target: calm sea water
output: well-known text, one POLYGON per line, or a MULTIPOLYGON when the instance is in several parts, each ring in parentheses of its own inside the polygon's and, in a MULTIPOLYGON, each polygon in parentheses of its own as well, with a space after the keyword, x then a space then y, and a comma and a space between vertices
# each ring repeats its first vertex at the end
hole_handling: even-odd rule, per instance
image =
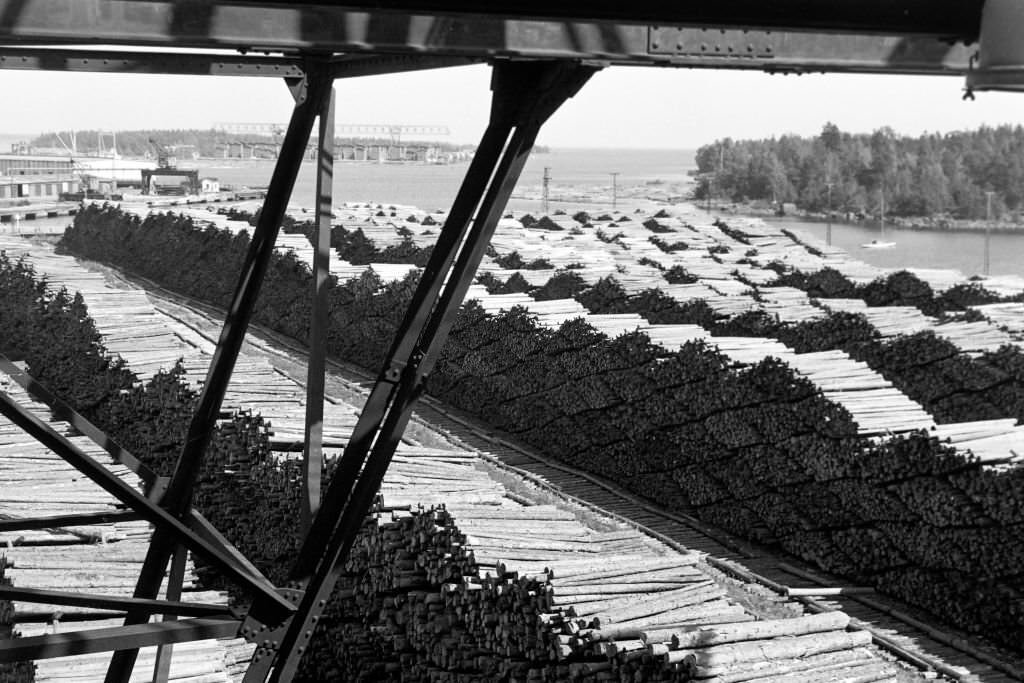
MULTIPOLYGON (((895 242, 895 247, 884 249, 864 249, 861 245, 881 238, 879 224, 832 224, 832 243, 864 262, 887 268, 915 267, 957 269, 967 276, 983 274, 985 240, 984 231, 928 231, 885 227, 885 241, 895 242)), ((1013 275, 1024 276, 1024 233, 991 233, 989 250, 991 275, 1013 275)), ((798 229, 826 240, 827 223, 786 219, 767 219, 774 224, 798 229)))
MULTIPOLYGON (((694 152, 690 150, 623 150, 557 149, 548 153, 531 155, 517 186, 517 194, 541 185, 545 167, 549 168, 554 195, 561 188, 571 186, 580 188, 611 187, 613 172, 618 173, 616 181, 620 189, 652 181, 685 182, 687 171, 694 165, 694 152)), ((428 210, 450 207, 468 167, 468 162, 448 165, 341 163, 335 165, 334 199, 336 205, 346 201, 405 204, 428 210)), ((274 169, 272 161, 236 162, 201 161, 196 163, 206 174, 219 178, 221 182, 235 185, 266 186, 274 169)), ((293 192, 292 204, 313 207, 315 190, 315 166, 312 161, 303 164, 293 192)), ((538 202, 525 200, 512 200, 511 207, 535 211, 538 202)))

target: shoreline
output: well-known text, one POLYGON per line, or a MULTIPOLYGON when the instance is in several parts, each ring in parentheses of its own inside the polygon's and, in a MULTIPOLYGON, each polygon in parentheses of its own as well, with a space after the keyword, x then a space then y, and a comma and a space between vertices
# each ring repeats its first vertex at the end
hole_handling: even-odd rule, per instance
MULTIPOLYGON (((985 232, 988 228, 992 234, 1001 233, 1009 234, 1024 233, 1024 223, 996 222, 989 224, 985 221, 923 217, 904 218, 900 217, 887 217, 885 223, 886 229, 947 233, 974 233, 985 232)), ((724 215, 755 217, 770 220, 777 219, 824 224, 828 222, 825 213, 804 211, 800 210, 779 215, 775 210, 748 204, 728 204, 712 203, 712 212, 724 215)), ((876 227, 880 224, 876 218, 850 219, 843 217, 833 217, 832 225, 841 225, 867 227, 876 227)), ((689 201, 700 208, 706 207, 706 203, 691 199, 689 201)))

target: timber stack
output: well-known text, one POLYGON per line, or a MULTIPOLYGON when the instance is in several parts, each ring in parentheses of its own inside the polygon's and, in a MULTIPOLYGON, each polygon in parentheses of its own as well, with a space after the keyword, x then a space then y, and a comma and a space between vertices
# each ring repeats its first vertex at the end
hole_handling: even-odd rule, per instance
POLYGON ((680 681, 695 679, 772 681, 784 675, 803 676, 802 680, 894 681, 901 670, 870 649, 870 633, 848 630, 850 618, 842 612, 761 619, 731 600, 697 553, 675 551, 607 519, 580 520, 580 510, 568 503, 520 503, 524 498, 495 483, 474 459, 448 450, 402 447, 385 479, 375 513, 363 525, 318 638, 328 638, 332 647, 316 647, 304 662, 310 680, 493 681, 594 681, 617 680, 680 681))
POLYGON ((307 673, 347 680, 460 681, 601 681, 616 680, 683 681, 701 678, 716 681, 896 681, 901 669, 872 652, 868 632, 847 630, 850 618, 841 612, 760 621, 727 599, 725 591, 698 567, 698 555, 619 552, 614 543, 599 554, 517 548, 525 524, 540 522, 559 531, 548 533, 548 544, 570 547, 588 534, 563 510, 541 506, 518 508, 506 506, 455 505, 469 532, 459 527, 451 508, 441 507, 380 516, 368 521, 346 568, 346 579, 335 593, 334 609, 325 624, 336 649, 315 648, 321 660, 307 673), (502 553, 471 544, 481 523, 509 549, 502 553), (503 554, 526 559, 497 560, 503 554))
MULTIPOLYGON (((523 263, 592 275, 591 254, 615 273, 573 296, 592 313, 638 314, 652 324, 699 324, 729 358, 699 341, 668 351, 642 333, 608 338, 576 320, 551 329, 516 311, 490 316, 471 304, 464 308, 427 389, 437 397, 534 446, 553 459, 613 479, 642 496, 745 537, 776 544, 827 571, 842 574, 945 616, 964 630, 1018 649, 1024 624, 1015 606, 999 596, 1019 594, 1020 543, 1015 543, 1022 493, 1014 444, 1024 433, 1008 421, 1024 408, 1024 353, 1010 346, 976 359, 929 331, 886 340, 860 315, 835 313, 785 324, 759 310, 723 314, 718 299, 682 300, 691 286, 759 309, 757 282, 772 283, 768 297, 803 307, 806 301, 858 288, 875 305, 960 306, 979 292, 931 293, 910 277, 897 274, 879 280, 844 263, 839 277, 793 278, 782 260, 808 270, 837 262, 829 251, 813 252, 790 237, 765 230, 738 229, 689 216, 579 216, 568 230, 526 228, 526 216, 494 240, 493 262, 518 269, 523 263), (911 410, 910 399, 957 433, 956 450, 917 430, 880 438, 874 435, 928 423, 918 408, 893 425, 870 409, 878 394, 857 397, 859 425, 839 402, 880 389, 911 410), (751 359, 766 337, 776 338, 797 353, 841 351, 851 360, 837 377, 827 377, 827 357, 806 365, 814 384, 773 358, 749 366, 732 362, 732 354, 751 359), (674 278, 691 274, 700 282, 659 286, 676 267, 674 278), (820 393, 823 382, 861 386, 820 393), (515 261, 499 253, 512 247, 519 252, 515 261), (807 291, 806 299, 780 286, 807 291), (870 424, 871 439, 856 432, 870 424)), ((220 305, 246 242, 171 216, 152 216, 139 223, 113 209, 85 210, 64 237, 67 248, 143 274, 184 293, 220 305), (173 243, 180 258, 174 265, 153 259, 173 243), (215 249, 224 268, 206 267, 215 249), (182 269, 192 274, 191 282, 180 282, 182 269)), ((360 279, 334 283, 328 344, 331 355, 376 370, 413 292, 414 278, 389 284, 366 272, 360 279)), ((301 306, 308 298, 310 271, 293 259, 274 259, 274 294, 256 314, 260 322, 301 341, 306 332, 301 306)))
MULTIPOLYGON (((16 587, 115 595, 131 595, 147 549, 151 528, 144 520, 121 520, 108 523, 0 533, 0 542, 7 546, 5 559, 0 562, 0 581, 8 581, 16 587)), ((116 513, 121 509, 117 501, 56 455, 6 420, 0 417, 0 519, 34 518, 75 512, 116 513)), ((123 622, 123 614, 96 609, 14 601, 0 604, 0 638, 11 636, 11 624, 24 636, 116 626, 123 622)), ((197 676, 210 683, 231 681, 233 667, 250 656, 251 646, 240 640, 224 641, 207 640, 176 645, 170 676, 172 681, 191 681, 197 676)), ((111 656, 107 653, 41 660, 18 665, 8 677, 0 664, 0 681, 31 681, 87 682, 101 679, 111 656)), ((44 420, 108 469, 135 486, 141 485, 137 477, 83 435, 73 435, 69 424, 52 419, 46 406, 36 402, 6 375, 0 374, 0 389, 44 420)), ((227 604, 227 594, 202 588, 191 561, 187 562, 182 601, 227 604)), ((137 672, 152 670, 156 648, 142 648, 137 672)))

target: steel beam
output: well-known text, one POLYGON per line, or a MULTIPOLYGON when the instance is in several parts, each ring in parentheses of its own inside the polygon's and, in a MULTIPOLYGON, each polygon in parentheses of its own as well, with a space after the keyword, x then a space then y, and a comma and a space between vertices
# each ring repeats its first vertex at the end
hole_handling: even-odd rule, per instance
POLYGON ((11 622, 15 624, 33 623, 48 624, 62 624, 86 621, 94 621, 123 618, 124 611, 92 610, 88 612, 66 612, 58 609, 49 612, 35 611, 27 612, 15 610, 11 622))
POLYGON ((218 530, 199 512, 193 508, 189 512, 187 520, 190 527, 197 536, 212 546, 218 548, 226 555, 231 558, 240 569, 246 572, 257 580, 268 585, 271 583, 256 566, 246 557, 218 530))
MULTIPOLYGON (((144 481, 147 495, 151 500, 159 498, 166 487, 166 478, 160 477, 136 457, 50 392, 27 373, 0 354, 0 370, 27 391, 32 397, 46 405, 56 419, 66 422, 106 451, 117 462, 124 465, 144 481)), ((196 509, 190 509, 186 521, 197 536, 232 559, 241 570, 246 572, 256 581, 268 586, 270 581, 207 520, 196 509)), ((112 514, 138 515, 126 510, 124 513, 101 513, 108 516, 112 514)), ((18 524, 23 520, 9 520, 0 524, 18 524)), ((76 518, 82 515, 71 515, 76 518)))
POLYGON ((332 221, 335 112, 335 92, 332 88, 319 117, 316 194, 317 198, 314 240, 313 285, 308 358, 301 501, 300 538, 305 536, 320 505, 323 464, 322 436, 325 393, 326 343, 328 324, 328 295, 332 221))
POLYGON ((668 3, 657 0, 641 0, 637 3, 593 2, 544 3, 540 0, 524 0, 483 5, 466 0, 402 0, 395 2, 281 2, 277 0, 224 0, 199 3, 176 0, 0 0, 0 27, 15 37, 43 42, 65 37, 79 43, 109 44, 120 41, 138 44, 160 41, 207 48, 234 47, 238 40, 252 41, 252 47, 279 46, 305 50, 328 48, 331 42, 348 39, 357 34, 393 37, 400 27, 409 36, 427 19, 436 18, 461 22, 457 25, 491 29, 488 37, 498 38, 494 29, 508 22, 560 25, 589 22, 606 26, 657 25, 789 29, 809 31, 917 35, 972 40, 978 36, 983 0, 779 0, 769 5, 755 0, 733 0, 710 3, 668 3), (266 42, 259 42, 261 29, 266 42))
POLYGON ((115 461, 125 466, 142 479, 148 496, 158 481, 158 475, 134 456, 65 403, 27 373, 4 356, 0 355, 0 371, 11 378, 37 400, 45 404, 51 411, 55 419, 69 423, 75 430, 84 435, 107 452, 115 461))
POLYGON ((0 662, 10 662, 80 655, 159 645, 163 643, 177 643, 208 639, 229 638, 237 635, 238 621, 234 619, 210 618, 195 618, 168 622, 158 622, 125 627, 115 627, 0 640, 0 662))
POLYGON ((273 77, 302 77, 302 61, 293 57, 248 56, 227 54, 211 54, 93 50, 56 48, 30 48, 0 47, 0 69, 117 73, 273 77))
POLYGON ((247 590, 265 597, 269 609, 282 619, 293 611, 294 607, 275 592, 273 586, 258 580, 243 569, 228 555, 193 532, 180 520, 156 504, 94 459, 14 400, 5 392, 0 392, 0 413, 16 425, 67 462, 110 494, 151 523, 159 530, 208 560, 218 571, 247 590))
MULTIPOLYGON (((706 3, 641 0, 628 3, 587 0, 565 0, 555 3, 544 0, 503 0, 491 3, 482 3, 471 0, 352 0, 339 3, 334 0, 303 0, 302 5, 320 7, 333 7, 341 5, 347 9, 371 12, 389 11, 398 14, 418 14, 530 19, 536 20, 621 22, 626 23, 660 23, 680 25, 710 25, 782 28, 796 26, 807 29, 834 31, 863 31, 874 32, 899 30, 914 34, 957 35, 969 32, 978 35, 982 0, 776 0, 769 5, 760 0, 721 0, 706 3)), ((251 0, 221 0, 222 4, 250 6, 262 3, 251 0)))
MULTIPOLYGON (((61 47, 14 47, 0 46, 0 69, 109 73, 201 75, 247 77, 301 78, 304 72, 301 58, 290 56, 257 56, 234 54, 200 54, 189 52, 154 52, 118 50, 72 49, 61 47)), ((408 55, 357 55, 336 55, 331 61, 334 78, 348 78, 465 65, 476 63, 482 60, 469 57, 408 55)))
POLYGON ((678 67, 760 70, 771 72, 797 72, 893 73, 929 75, 961 75, 967 72, 977 46, 931 38, 853 34, 804 33, 771 30, 699 28, 689 27, 650 26, 647 34, 649 55, 668 59, 669 65, 678 67))
MULTIPOLYGON (((511 16, 516 4, 495 5, 469 10, 469 4, 424 3, 420 6, 437 12, 416 12, 416 3, 386 3, 387 11, 358 11, 365 4, 244 2, 183 3, 172 0, 0 0, 0 41, 14 45, 67 43, 278 51, 318 50, 330 53, 392 54, 398 61, 374 66, 373 60, 348 64, 350 75, 360 75, 360 69, 376 68, 375 74, 404 69, 401 59, 435 57, 599 60, 604 63, 765 70, 966 74, 980 25, 981 0, 904 0, 900 2, 871 1, 872 11, 852 0, 785 0, 783 9, 753 0, 734 0, 728 3, 646 3, 650 12, 634 14, 632 3, 573 3, 569 8, 551 2, 537 20, 511 16), (732 32, 738 35, 756 29, 773 47, 772 54, 675 54, 651 48, 651 35, 667 28, 732 32)), ((414 60, 411 68, 424 68, 414 60)))
POLYGON ((178 599, 168 600, 151 600, 95 594, 78 593, 0 585, 0 599, 33 603, 81 607, 124 612, 130 609, 137 609, 152 614, 176 615, 190 617, 215 617, 234 616, 233 611, 226 605, 186 602, 182 602, 178 599))
POLYGON ((86 513, 51 516, 47 517, 0 519, 0 533, 6 533, 24 530, 50 529, 73 526, 84 526, 134 521, 142 519, 139 513, 132 511, 111 511, 109 512, 86 513))
MULTIPOLYGON (((311 61, 306 68, 305 88, 295 83, 296 104, 250 245, 201 394, 173 475, 161 503, 175 517, 186 516, 191 506, 194 483, 200 471, 204 454, 213 433, 232 372, 244 339, 274 247, 297 174, 302 163, 313 123, 329 95, 333 79, 326 61, 311 61)), ((169 559, 177 540, 158 529, 154 534, 135 589, 134 597, 154 599, 162 580, 169 559)), ((112 657, 105 683, 128 683, 138 653, 136 649, 125 649, 112 657)), ((292 605, 275 593, 272 601, 258 600, 260 619, 275 623, 286 617, 279 607, 284 604, 293 609, 292 605), (263 612, 264 604, 272 609, 263 612)), ((144 622, 147 616, 139 611, 128 615, 125 626, 144 622)))
POLYGON ((190 505, 193 485, 198 475, 203 456, 216 425, 230 378, 244 339, 274 248, 297 175, 304 157, 313 122, 329 96, 333 78, 322 66, 307 71, 307 93, 297 101, 293 116, 282 143, 281 150, 235 291, 203 387, 199 402, 163 502, 175 514, 182 514, 190 505))
POLYGON ((278 646, 258 648, 245 679, 247 683, 291 681, 339 574, 343 563, 368 512, 423 387, 424 376, 442 348, 451 323, 527 159, 540 126, 566 99, 575 94, 597 69, 568 63, 513 63, 494 66, 492 117, 453 207, 385 363, 338 468, 327 489, 325 501, 303 546, 291 578, 305 590, 296 615, 290 619, 278 646), (475 209, 477 218, 468 226, 475 209))
POLYGON ((367 55, 362 54, 347 54, 331 58, 331 71, 334 77, 338 79, 387 74, 469 65, 484 62, 484 57, 458 56, 447 55, 393 54, 367 55))
MULTIPOLYGON (((187 564, 187 553, 185 548, 179 545, 174 552, 167 580, 166 601, 180 601, 187 564)), ((168 683, 173 655, 173 643, 162 643, 158 646, 154 664, 153 683, 168 683)), ((172 612, 164 612, 161 617, 164 622, 176 620, 177 615, 172 612)))
MULTIPOLYGON (((367 399, 331 482, 320 513, 315 518, 307 539, 326 538, 339 517, 379 429, 397 383, 441 289, 444 277, 454 261, 474 213, 500 157, 513 125, 509 120, 492 120, 485 130, 430 257, 411 301, 408 314, 403 318, 388 355, 389 361, 382 369, 367 399)), ((307 578, 314 572, 323 552, 323 547, 307 540, 302 547, 291 572, 292 580, 307 578)))

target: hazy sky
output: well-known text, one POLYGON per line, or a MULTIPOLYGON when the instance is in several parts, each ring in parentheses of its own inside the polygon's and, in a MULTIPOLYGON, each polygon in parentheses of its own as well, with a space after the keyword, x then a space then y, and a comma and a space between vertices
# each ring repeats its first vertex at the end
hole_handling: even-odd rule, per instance
MULTIPOLYGON (((778 76, 743 72, 617 67, 599 73, 553 117, 541 134, 540 143, 556 147, 651 147, 694 148, 722 136, 737 138, 764 137, 786 133, 816 134, 827 120, 849 132, 865 132, 886 124, 904 134, 972 128, 983 124, 1024 123, 1024 94, 978 93, 976 102, 961 101, 962 82, 960 78, 844 75, 778 76)), ((217 121, 287 121, 292 101, 283 84, 276 79, 78 74, 0 70, 0 92, 5 94, 0 132, 33 134, 62 129, 203 128, 217 121)), ((485 65, 337 81, 338 123, 445 124, 452 130, 452 142, 475 142, 485 124, 489 101, 489 69, 485 65)))

